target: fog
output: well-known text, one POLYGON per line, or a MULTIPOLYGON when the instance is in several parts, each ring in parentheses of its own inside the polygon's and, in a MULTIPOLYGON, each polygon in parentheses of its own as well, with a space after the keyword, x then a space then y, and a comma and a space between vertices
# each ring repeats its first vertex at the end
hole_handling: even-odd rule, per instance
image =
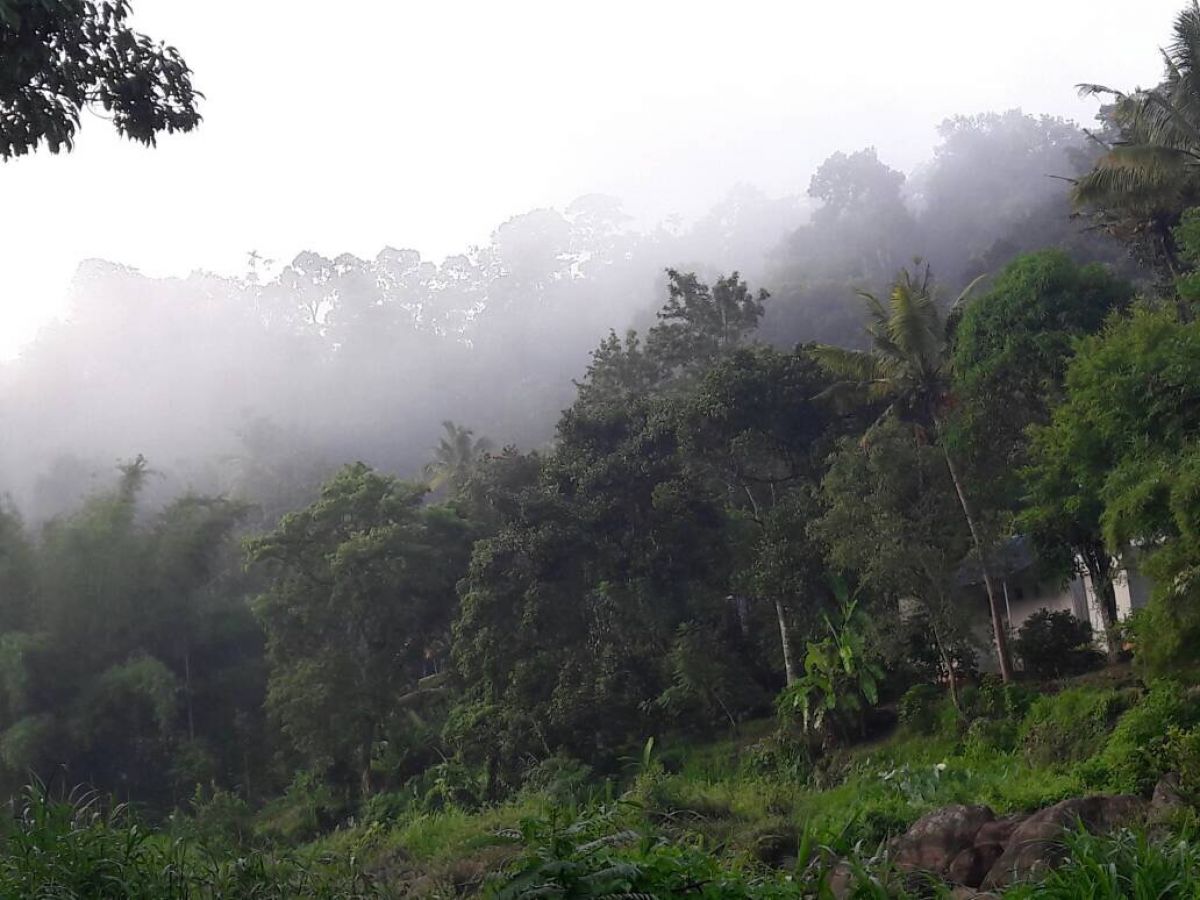
POLYGON ((330 467, 354 459, 417 477, 446 419, 461 423, 501 445, 543 446, 595 347, 610 329, 646 328, 664 299, 667 266, 712 277, 735 270, 773 294, 760 338, 784 347, 812 339, 852 344, 859 338, 855 289, 876 290, 915 255, 930 261, 948 295, 1024 250, 1053 245, 1138 275, 1122 250, 1071 216, 1065 179, 1086 169, 1096 150, 1072 118, 1089 126, 1097 104, 1076 99, 1075 82, 1151 83, 1157 74, 1150 50, 1166 36, 1176 3, 1144 3, 1134 17, 1118 3, 1013 4, 986 17, 951 4, 747 5, 604 6, 588 14, 546 6, 378 9, 376 4, 345 3, 334 22, 275 4, 191 6, 142 0, 137 24, 179 45, 207 96, 202 129, 142 151, 87 122, 74 155, 24 158, 0 168, 9 213, 0 229, 8 260, 0 281, 7 362, 0 364, 0 485, 35 523, 71 508, 81 494, 110 481, 118 460, 147 455, 159 498, 187 489, 246 496, 272 515, 300 502, 330 467))

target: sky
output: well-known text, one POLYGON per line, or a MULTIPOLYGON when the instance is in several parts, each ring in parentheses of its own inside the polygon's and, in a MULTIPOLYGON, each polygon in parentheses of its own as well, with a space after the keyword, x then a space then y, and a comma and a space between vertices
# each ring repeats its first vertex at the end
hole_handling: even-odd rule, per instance
POLYGON ((514 214, 596 192, 617 195, 641 224, 697 215, 739 183, 748 182, 776 195, 803 193, 814 168, 832 152, 875 145, 885 163, 907 170, 929 156, 939 122, 951 114, 1020 109, 1091 122, 1098 103, 1078 98, 1074 84, 1088 80, 1126 89, 1155 83, 1161 71, 1156 48, 1165 43, 1182 0, 1013 0, 1001 5, 945 0, 775 0, 653 0, 592 2, 309 0, 133 0, 136 27, 181 49, 205 98, 199 131, 162 138, 155 150, 123 141, 100 116, 86 112, 74 153, 54 156, 46 152, 0 164, 0 357, 11 358, 49 320, 65 313, 68 286, 79 261, 99 256, 157 275, 184 275, 195 269, 243 273, 250 250, 283 262, 302 250, 372 256, 384 246, 412 247, 435 260, 485 240, 493 228, 514 214))

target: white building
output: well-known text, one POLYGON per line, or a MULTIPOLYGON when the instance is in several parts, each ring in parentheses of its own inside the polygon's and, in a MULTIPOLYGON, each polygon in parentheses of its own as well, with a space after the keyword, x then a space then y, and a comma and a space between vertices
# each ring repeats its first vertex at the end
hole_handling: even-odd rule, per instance
MULTIPOLYGON (((1053 611, 1068 611, 1078 618, 1090 622, 1099 647, 1106 649, 1106 639, 1099 599, 1088 576, 1075 577, 1065 585, 1040 577, 1028 540, 1017 538, 1009 542, 991 563, 994 585, 1000 593, 1005 621, 1010 635, 1014 635, 1031 615, 1042 609, 1053 611)), ((981 646, 991 649, 993 640, 990 613, 980 570, 977 565, 965 566, 959 580, 964 601, 972 606, 970 617, 978 622, 971 627, 979 636, 981 646)), ((1119 570, 1114 576, 1115 620, 1121 621, 1148 602, 1152 586, 1148 579, 1136 571, 1119 570)), ((980 667, 985 670, 996 669, 994 652, 980 655, 980 667)))

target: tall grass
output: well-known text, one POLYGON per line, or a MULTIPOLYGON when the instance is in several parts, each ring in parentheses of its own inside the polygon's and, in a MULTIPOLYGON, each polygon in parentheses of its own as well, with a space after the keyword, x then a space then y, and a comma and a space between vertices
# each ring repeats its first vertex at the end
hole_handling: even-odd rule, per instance
POLYGON ((12 818, 5 822, 0 840, 0 897, 66 900, 185 900, 215 898, 270 900, 288 898, 342 898, 352 900, 385 896, 381 889, 349 859, 330 859, 251 852, 235 856, 154 834, 138 823, 128 807, 106 805, 97 794, 77 791, 58 800, 41 784, 34 784, 16 801, 12 818))

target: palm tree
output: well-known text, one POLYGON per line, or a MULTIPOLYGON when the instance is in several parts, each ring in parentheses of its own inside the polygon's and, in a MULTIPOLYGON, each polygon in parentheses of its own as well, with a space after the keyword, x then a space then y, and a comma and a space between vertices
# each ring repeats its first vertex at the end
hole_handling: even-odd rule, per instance
MULTIPOLYGON (((950 396, 950 353, 947 324, 938 306, 928 265, 917 275, 903 269, 892 287, 886 303, 870 293, 860 292, 867 305, 869 315, 867 331, 872 340, 872 350, 858 351, 824 345, 811 350, 818 362, 842 381, 829 390, 842 393, 850 392, 871 403, 886 403, 878 421, 893 414, 912 424, 918 434, 937 443, 943 454, 983 572, 1002 680, 1011 680, 1011 664, 1001 607, 986 559, 980 529, 970 503, 960 471, 944 438, 945 414, 950 396)), ((978 282, 978 278, 954 301, 956 307, 978 282)))
POLYGON ((424 467, 431 489, 436 490, 447 484, 454 493, 462 489, 475 465, 492 449, 492 443, 486 437, 474 438, 474 432, 447 419, 442 424, 445 433, 434 450, 434 460, 424 467))
POLYGON ((1181 211, 1200 197, 1200 6, 1194 1, 1175 18, 1173 42, 1162 52, 1165 64, 1164 81, 1156 87, 1127 93, 1099 84, 1080 84, 1079 89, 1083 96, 1104 96, 1113 102, 1102 111, 1119 130, 1121 138, 1105 146, 1106 150, 1091 171, 1074 182, 1073 197, 1077 205, 1099 209, 1110 228, 1151 237, 1173 275, 1179 271, 1169 231, 1181 211))

